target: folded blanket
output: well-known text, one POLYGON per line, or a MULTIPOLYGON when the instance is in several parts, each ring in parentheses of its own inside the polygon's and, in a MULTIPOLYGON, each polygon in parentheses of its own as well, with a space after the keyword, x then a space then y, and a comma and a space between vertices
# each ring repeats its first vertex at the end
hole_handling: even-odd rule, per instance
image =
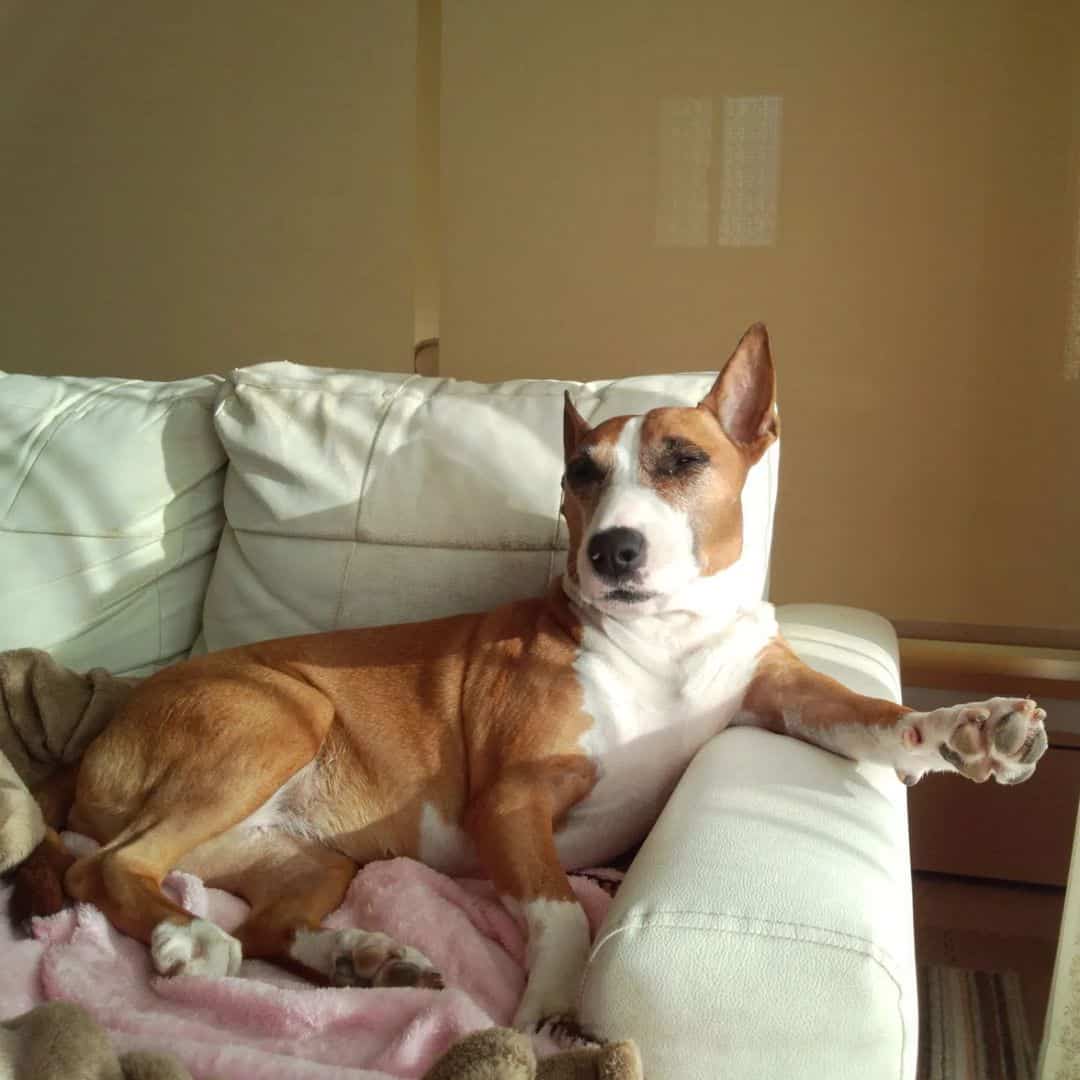
MULTIPOLYGON (((466 1033, 509 1022, 525 983, 525 939, 523 929, 501 904, 489 882, 452 880, 408 858, 371 863, 357 874, 341 907, 324 922, 329 927, 359 926, 384 932, 425 952, 443 973, 447 990, 320 988, 262 961, 245 961, 238 978, 160 977, 153 973, 146 948, 116 931, 97 909, 85 903, 34 923, 33 939, 18 939, 9 928, 6 916, 11 886, 0 887, 0 1018, 15 1016, 49 999, 81 1003, 109 1033, 117 1051, 149 1049, 174 1053, 198 1079, 213 1075, 228 1080, 378 1080, 419 1077, 445 1049, 466 1033)), ((166 878, 166 890, 188 910, 232 930, 244 918, 247 905, 187 874, 175 873, 166 878)), ((611 900, 595 880, 577 876, 571 881, 595 932, 611 900)), ((68 837, 69 846, 94 847, 86 838, 68 837)), ((537 1048, 541 1055, 555 1048, 542 1040, 537 1048)))

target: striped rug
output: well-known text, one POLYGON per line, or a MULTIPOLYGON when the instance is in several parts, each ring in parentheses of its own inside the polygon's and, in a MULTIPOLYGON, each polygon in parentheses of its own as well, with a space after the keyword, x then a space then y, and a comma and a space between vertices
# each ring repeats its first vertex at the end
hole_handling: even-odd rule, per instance
POLYGON ((1036 1050, 1032 1043, 1025 1018, 1019 976, 1012 972, 986 972, 943 966, 920 966, 918 970, 920 1017, 918 1080, 1033 1080, 1036 1050))

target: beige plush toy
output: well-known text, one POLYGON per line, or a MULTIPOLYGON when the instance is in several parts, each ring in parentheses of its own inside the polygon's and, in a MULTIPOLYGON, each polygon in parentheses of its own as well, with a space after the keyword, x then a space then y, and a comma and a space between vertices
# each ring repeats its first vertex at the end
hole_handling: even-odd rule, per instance
POLYGON ((119 678, 99 668, 82 675, 61 666, 42 650, 22 649, 0 653, 0 874, 18 864, 40 843, 44 835, 44 823, 40 809, 28 790, 51 774, 57 767, 75 762, 92 739, 101 731, 115 710, 138 680, 119 678))
POLYGON ((627 1041, 565 1051, 537 1061, 529 1038, 515 1030, 503 1028, 491 1028, 467 1036, 451 1047, 424 1075, 423 1080, 643 1080, 640 1056, 635 1043, 627 1041))
POLYGON ((45 827, 40 808, 6 756, 0 750, 0 873, 7 871, 25 859, 44 837, 45 827))
POLYGON ((0 1078, 19 1080, 192 1080, 190 1072, 178 1061, 168 1055, 144 1052, 130 1052, 117 1057, 105 1033, 87 1011, 75 1004, 64 1002, 50 1002, 12 1019, 0 1023, 0 1078))

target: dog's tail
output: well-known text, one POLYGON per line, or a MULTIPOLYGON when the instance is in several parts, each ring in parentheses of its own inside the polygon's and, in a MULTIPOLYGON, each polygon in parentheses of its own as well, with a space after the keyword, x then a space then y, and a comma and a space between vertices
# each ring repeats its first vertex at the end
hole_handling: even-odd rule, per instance
POLYGON ((78 763, 58 769, 34 793, 41 808, 46 825, 45 838, 14 871, 14 888, 9 909, 12 922, 18 927, 27 926, 31 917, 56 914, 65 904, 64 877, 68 869, 76 860, 65 848, 59 834, 66 824, 74 799, 78 763))

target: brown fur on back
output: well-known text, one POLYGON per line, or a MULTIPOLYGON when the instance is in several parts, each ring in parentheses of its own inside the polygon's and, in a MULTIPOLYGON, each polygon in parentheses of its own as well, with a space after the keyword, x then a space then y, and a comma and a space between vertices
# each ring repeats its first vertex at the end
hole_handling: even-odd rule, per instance
MULTIPOLYGON (((264 780, 286 753, 313 765, 313 772, 289 794, 290 807, 314 833, 359 862, 391 855, 418 856, 424 807, 433 807, 445 823, 460 824, 469 801, 509 767, 561 755, 581 755, 576 743, 587 722, 572 665, 581 631, 558 587, 547 596, 506 605, 488 613, 394 626, 348 630, 269 641, 206 655, 161 671, 139 686, 85 756, 79 775, 71 826, 107 844, 140 813, 148 794, 161 788, 178 760, 201 759, 207 775, 221 770, 251 786, 254 806, 270 798, 277 785, 264 780)), ((170 807, 171 812, 186 813, 183 804, 170 807)))

